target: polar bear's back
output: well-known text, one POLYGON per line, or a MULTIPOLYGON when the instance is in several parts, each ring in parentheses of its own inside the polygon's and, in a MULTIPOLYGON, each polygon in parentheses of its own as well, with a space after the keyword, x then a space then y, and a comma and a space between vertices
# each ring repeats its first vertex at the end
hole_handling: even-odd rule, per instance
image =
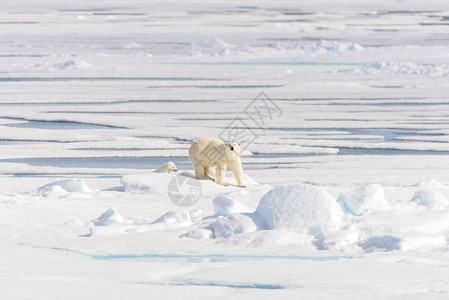
POLYGON ((199 162, 203 164, 208 164, 210 159, 222 152, 222 146, 224 142, 220 140, 215 138, 211 138, 207 137, 208 138, 202 138, 194 142, 191 146, 189 150, 189 157, 192 162, 199 162))

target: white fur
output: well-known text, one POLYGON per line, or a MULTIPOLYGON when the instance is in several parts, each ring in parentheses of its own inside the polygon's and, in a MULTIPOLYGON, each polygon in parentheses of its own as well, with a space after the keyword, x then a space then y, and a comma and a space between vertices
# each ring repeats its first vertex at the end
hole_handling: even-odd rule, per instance
POLYGON ((168 162, 160 167, 153 172, 158 173, 166 173, 175 172, 179 170, 173 162, 168 162))
POLYGON ((232 169, 233 174, 240 187, 245 187, 242 177, 243 177, 243 170, 240 155, 240 144, 235 142, 225 143, 219 139, 211 138, 203 138, 194 142, 189 149, 189 156, 195 171, 195 179, 208 179, 215 180, 210 176, 215 174, 217 179, 216 183, 227 186, 228 184, 224 181, 225 177, 225 173, 228 166, 232 169))

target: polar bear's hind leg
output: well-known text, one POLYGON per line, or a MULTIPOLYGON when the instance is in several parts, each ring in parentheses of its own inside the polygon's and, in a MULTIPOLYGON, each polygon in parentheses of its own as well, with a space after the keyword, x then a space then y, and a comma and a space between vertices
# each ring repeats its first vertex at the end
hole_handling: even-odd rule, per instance
POLYGON ((194 168, 195 174, 195 178, 198 179, 206 179, 207 177, 205 175, 204 170, 204 166, 198 163, 199 164, 195 164, 194 168))
POLYGON ((204 170, 205 177, 213 181, 215 181, 215 179, 211 176, 211 172, 210 167, 205 167, 204 170))

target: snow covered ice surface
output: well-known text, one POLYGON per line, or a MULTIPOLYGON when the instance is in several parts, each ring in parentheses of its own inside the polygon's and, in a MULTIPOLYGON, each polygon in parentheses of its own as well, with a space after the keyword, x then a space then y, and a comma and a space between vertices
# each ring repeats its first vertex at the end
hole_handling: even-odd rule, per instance
POLYGON ((117 1, 19 1, 5 0, 0 3, 0 236, 0 299, 331 299, 449 299, 449 122, 449 47, 447 43, 449 12, 446 1, 245 1, 117 1), (242 158, 247 188, 236 188, 231 172, 227 173, 228 188, 209 181, 200 181, 200 188, 186 185, 169 191, 173 194, 189 194, 194 205, 180 208, 171 201, 168 190, 175 175, 151 172, 170 160, 180 168, 176 175, 188 182, 194 175, 187 152, 192 140, 206 136, 231 138, 233 127, 247 128, 238 138, 245 150, 242 158), (265 112, 254 115, 254 107, 265 112))

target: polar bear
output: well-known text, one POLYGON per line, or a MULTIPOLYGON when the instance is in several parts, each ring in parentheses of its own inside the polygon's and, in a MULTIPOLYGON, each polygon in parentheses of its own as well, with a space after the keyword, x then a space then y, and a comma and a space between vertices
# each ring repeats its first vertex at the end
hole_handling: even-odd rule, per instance
POLYGON ((173 171, 173 172, 177 172, 179 170, 173 162, 168 162, 160 167, 153 172, 158 173, 167 173, 167 174, 173 171))
POLYGON ((243 182, 243 170, 240 155, 240 144, 235 142, 226 143, 216 138, 201 138, 192 144, 189 150, 189 156, 195 172, 195 179, 206 179, 215 180, 210 176, 215 174, 217 179, 215 183, 227 186, 229 185, 224 181, 225 177, 226 169, 230 167, 237 182, 239 187, 246 187, 243 182))

